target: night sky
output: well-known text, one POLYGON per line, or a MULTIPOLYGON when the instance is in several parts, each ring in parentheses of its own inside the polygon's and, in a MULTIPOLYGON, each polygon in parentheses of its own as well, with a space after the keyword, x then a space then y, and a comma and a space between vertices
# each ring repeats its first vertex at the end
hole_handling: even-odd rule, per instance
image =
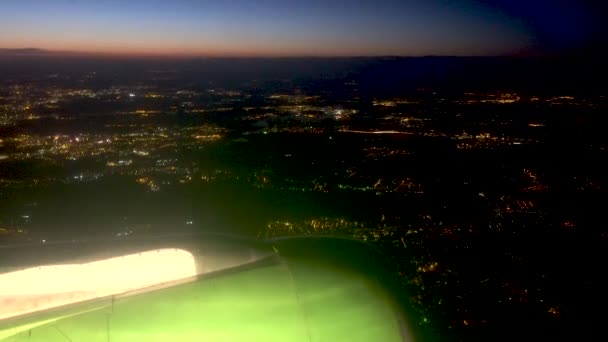
POLYGON ((96 53, 147 55, 198 56, 368 56, 389 55, 398 56, 447 55, 518 55, 530 53, 543 53, 577 48, 591 42, 598 34, 601 21, 597 10, 586 1, 512 0, 478 1, 462 0, 404 0, 400 1, 362 0, 309 0, 305 1, 283 0, 199 0, 2 0, 0 4, 0 48, 37 48, 50 50, 96 53))

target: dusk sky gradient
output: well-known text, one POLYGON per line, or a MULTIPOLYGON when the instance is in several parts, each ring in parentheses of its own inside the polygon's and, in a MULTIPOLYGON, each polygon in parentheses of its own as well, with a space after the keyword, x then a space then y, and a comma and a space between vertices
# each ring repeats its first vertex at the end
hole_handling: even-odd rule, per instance
POLYGON ((37 48, 60 51, 146 55, 219 56, 360 56, 397 55, 415 56, 428 55, 511 55, 533 50, 568 47, 584 40, 591 33, 593 20, 591 11, 575 1, 514 1, 428 0, 377 1, 355 0, 252 0, 198 0, 0 0, 0 48, 37 48))

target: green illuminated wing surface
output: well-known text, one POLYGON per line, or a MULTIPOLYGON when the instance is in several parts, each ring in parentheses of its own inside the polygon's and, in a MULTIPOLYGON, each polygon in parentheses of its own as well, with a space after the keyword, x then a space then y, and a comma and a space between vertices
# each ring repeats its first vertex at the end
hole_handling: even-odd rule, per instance
POLYGON ((101 304, 54 312, 54 316, 26 322, 0 331, 0 341, 84 341, 88 342, 153 341, 406 341, 397 311, 376 281, 360 273, 323 263, 310 263, 297 258, 278 257, 272 262, 252 268, 236 270, 201 279, 194 282, 143 294, 106 300, 101 304))

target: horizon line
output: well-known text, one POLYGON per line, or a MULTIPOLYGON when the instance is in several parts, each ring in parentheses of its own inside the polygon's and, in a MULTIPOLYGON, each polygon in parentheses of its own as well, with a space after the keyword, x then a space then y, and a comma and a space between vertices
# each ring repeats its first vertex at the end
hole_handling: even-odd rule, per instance
POLYGON ((0 56, 28 57, 81 57, 123 59, 214 59, 294 59, 302 58, 319 59, 327 58, 329 59, 385 58, 498 58, 521 57, 537 57, 542 56, 535 53, 529 54, 525 53, 507 54, 481 55, 435 54, 408 55, 404 54, 299 54, 238 54, 232 53, 222 54, 210 53, 212 54, 180 53, 147 53, 125 52, 88 51, 68 50, 60 50, 46 49, 31 47, 0 47, 0 56))

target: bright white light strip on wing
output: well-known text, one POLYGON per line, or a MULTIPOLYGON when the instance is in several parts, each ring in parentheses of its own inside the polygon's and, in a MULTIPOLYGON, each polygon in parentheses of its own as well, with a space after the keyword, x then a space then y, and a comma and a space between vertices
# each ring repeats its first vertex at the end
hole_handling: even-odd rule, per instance
POLYGON ((73 303, 127 292, 195 277, 197 273, 196 262, 191 253, 178 249, 160 249, 81 264, 57 265, 41 266, 8 273, 0 274, 0 319, 7 318, 73 303))

